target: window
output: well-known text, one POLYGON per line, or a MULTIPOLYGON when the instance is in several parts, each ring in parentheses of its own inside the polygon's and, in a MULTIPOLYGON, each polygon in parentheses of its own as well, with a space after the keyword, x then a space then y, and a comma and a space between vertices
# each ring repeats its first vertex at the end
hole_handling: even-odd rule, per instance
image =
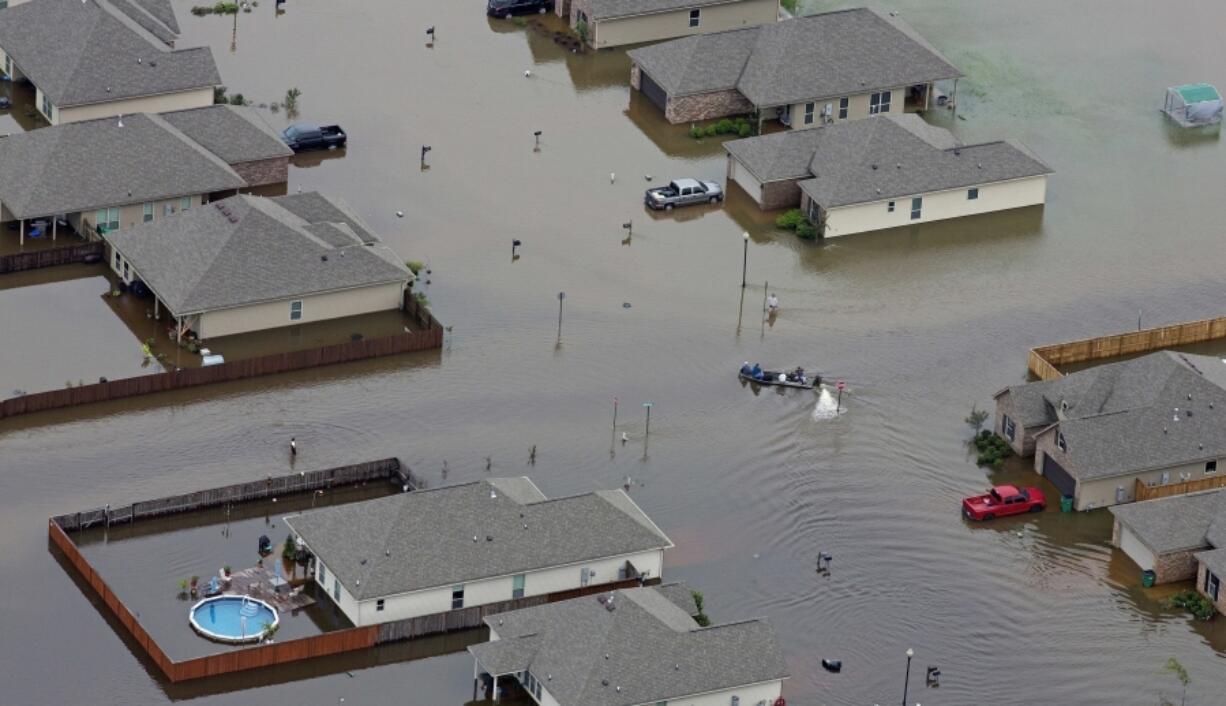
POLYGON ((585 567, 581 569, 581 574, 580 579, 581 583, 581 587, 585 587, 589 585, 592 574, 591 570, 585 567))
POLYGON ((1065 438, 1061 432, 1057 432, 1057 445, 1061 451, 1067 451, 1067 444, 1065 438))
POLYGON ((803 124, 808 125, 813 124, 814 120, 815 106, 817 105, 813 102, 805 103, 804 112, 803 124))
POLYGON ((113 255, 113 268, 117 273, 121 271, 121 256, 119 252, 115 251, 113 255))
POLYGON ((192 204, 192 197, 188 196, 180 198, 180 204, 179 206, 181 211, 189 210, 192 204))
POLYGON ((294 301, 290 303, 290 321, 302 320, 302 301, 294 301))
POLYGON ((1007 415, 1003 415, 1002 426, 1005 436, 1011 441, 1015 441, 1015 422, 1007 415))
POLYGON ((1211 474, 1216 473, 1217 469, 1217 460, 1213 460, 1206 462, 1204 472, 1206 474, 1211 474))
POLYGON ((967 193, 967 200, 977 200, 979 196, 979 188, 970 188, 967 193))
POLYGON ((838 116, 840 120, 847 119, 849 111, 849 97, 844 97, 839 99, 839 112, 838 116))
POLYGON ((916 220, 920 218, 922 214, 922 207, 923 201, 922 197, 914 197, 911 202, 911 220, 916 220))
POLYGON ((513 581, 512 598, 516 599, 524 597, 525 575, 522 574, 513 576, 513 581))
POLYGON ((1204 592, 1215 601, 1219 600, 1220 580, 1213 572, 1206 568, 1205 575, 1204 592))
POLYGON ((163 203, 163 213, 164 217, 170 216, 175 213, 175 208, 174 204, 170 202, 163 203))
POLYGON ((147 202, 143 204, 143 222, 150 222, 154 220, 154 204, 151 202, 147 202))
POLYGON ((730 706, 740 706, 740 700, 738 695, 732 695, 730 702, 730 706))
POLYGON ((317 578, 319 583, 323 586, 326 582, 326 567, 322 563, 318 563, 318 574, 317 578))
POLYGON ((452 600, 451 605, 452 609, 458 609, 463 608, 464 602, 464 585, 459 585, 453 586, 452 593, 452 600))
POLYGON ((49 121, 54 120, 54 107, 45 93, 44 92, 42 103, 42 111, 49 121))
POLYGON ((107 231, 118 231, 120 228, 120 211, 119 207, 109 208, 108 210, 107 231))
POLYGON ((385 605, 385 599, 378 599, 376 602, 376 611, 384 611, 385 605))
MULTIPOLYGON (((11 57, 5 55, 5 61, 4 70, 6 75, 12 77, 12 62, 11 57)), ((7 6, 7 0, 4 0, 4 6, 7 6)))
POLYGON ((692 9, 689 14, 689 27, 695 28, 700 26, 701 9, 692 9))
POLYGON ((887 212, 891 213, 895 211, 895 201, 889 201, 887 205, 887 212))
POLYGON ((870 102, 869 111, 870 115, 875 115, 881 113, 888 113, 890 110, 891 94, 888 90, 884 92, 874 93, 870 94, 870 102))
POLYGON ((333 585, 333 596, 335 601, 339 602, 340 598, 340 587, 339 580, 334 576, 333 585))

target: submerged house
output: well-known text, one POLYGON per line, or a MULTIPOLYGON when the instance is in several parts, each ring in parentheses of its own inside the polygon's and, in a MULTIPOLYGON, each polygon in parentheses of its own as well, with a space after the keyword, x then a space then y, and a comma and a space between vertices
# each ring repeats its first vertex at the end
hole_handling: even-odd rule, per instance
POLYGON ((825 238, 862 232, 1043 204, 1050 169, 1021 144, 1007 140, 968 145, 958 142, 948 130, 928 125, 916 114, 884 116, 801 131, 787 131, 726 142, 728 183, 736 183, 765 210, 800 207, 825 238))
POLYGON ((1135 501, 1139 486, 1151 488, 1166 486, 1181 492, 1219 485, 1219 464, 1226 459, 1226 361, 1217 357, 1162 351, 1131 360, 1094 367, 1058 379, 1013 386, 996 393, 995 432, 1020 455, 1034 455, 1034 469, 1051 481, 1063 495, 1074 498, 1075 509, 1083 510, 1135 501))
POLYGON ((937 99, 934 83, 964 75, 905 23, 864 7, 823 13, 755 27, 704 34, 631 50, 631 84, 661 109, 670 123, 679 124, 755 112, 762 121, 775 120, 795 128, 809 128, 877 115, 927 110, 937 99))
POLYGON ((1226 489, 1158 499, 1111 508, 1114 519, 1112 544, 1126 554, 1144 571, 1151 571, 1156 584, 1194 579, 1198 591, 1212 601, 1219 612, 1226 613, 1226 592, 1222 585, 1226 578, 1226 489))
POLYGON ((82 237, 93 240, 101 232, 133 228, 206 203, 212 195, 232 193, 241 188, 285 182, 291 152, 253 109, 221 105, 165 114, 136 114, 61 125, 0 138, 0 222, 19 221, 19 236, 23 242, 28 233, 57 238, 62 222, 82 237))
POLYGON ((597 49, 707 33, 776 22, 779 15, 779 0, 556 0, 554 9, 558 16, 568 18, 571 28, 586 25, 589 45, 597 49))
POLYGON ((168 0, 30 0, 0 12, 0 62, 5 75, 16 81, 28 81, 35 88, 35 107, 51 125, 56 125, 141 112, 161 112, 208 106, 214 102, 214 88, 222 83, 210 48, 172 49, 179 28, 168 0))
POLYGON ((312 192, 274 198, 240 195, 181 211, 167 218, 104 234, 111 268, 128 285, 141 281, 155 297, 154 318, 165 310, 175 322, 177 336, 193 333, 199 340, 401 308, 406 290, 413 276, 392 250, 380 242, 366 225, 342 204, 312 192))
POLYGON ((315 557, 315 582, 356 626, 437 616, 407 629, 412 635, 432 630, 480 626, 482 615, 661 577, 664 551, 674 545, 623 490, 602 491, 554 499, 547 498, 527 477, 501 478, 405 493, 363 502, 318 509, 285 518, 285 522, 315 557))
POLYGON ((701 627, 690 617, 698 613, 690 591, 684 585, 669 584, 656 587, 632 588, 486 616, 491 640, 467 648, 475 658, 478 679, 485 679, 496 702, 500 696, 499 679, 514 681, 537 703, 558 706, 658 706, 666 703, 681 706, 756 706, 782 703, 782 682, 788 678, 787 665, 772 626, 758 619, 701 627))

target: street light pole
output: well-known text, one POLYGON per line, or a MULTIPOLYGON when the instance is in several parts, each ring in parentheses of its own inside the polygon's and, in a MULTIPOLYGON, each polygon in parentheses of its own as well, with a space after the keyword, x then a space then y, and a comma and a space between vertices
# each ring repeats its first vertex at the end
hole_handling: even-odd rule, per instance
POLYGON ((904 691, 902 705, 906 706, 908 693, 910 665, 914 654, 914 649, 908 648, 905 653, 907 658, 905 679, 904 684, 904 691))
POLYGON ((563 303, 566 296, 564 292, 559 292, 557 296, 559 303, 558 335, 560 339, 561 332, 563 312, 563 303))
POLYGON ((747 258, 748 246, 750 238, 750 235, 747 231, 743 233, 743 261, 742 284, 743 290, 746 286, 747 282, 746 278, 747 272, 747 258))
POLYGON ((650 415, 651 409, 653 405, 651 402, 646 402, 642 404, 646 409, 645 436, 645 438, 649 435, 650 427, 650 415))

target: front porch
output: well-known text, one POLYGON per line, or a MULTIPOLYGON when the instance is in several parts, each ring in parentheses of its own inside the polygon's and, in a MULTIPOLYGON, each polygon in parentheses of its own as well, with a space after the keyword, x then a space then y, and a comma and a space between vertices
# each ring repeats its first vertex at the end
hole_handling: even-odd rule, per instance
POLYGON ((5 255, 48 250, 78 244, 89 239, 72 227, 67 217, 43 217, 30 219, 15 219, 0 224, 0 255, 5 255))

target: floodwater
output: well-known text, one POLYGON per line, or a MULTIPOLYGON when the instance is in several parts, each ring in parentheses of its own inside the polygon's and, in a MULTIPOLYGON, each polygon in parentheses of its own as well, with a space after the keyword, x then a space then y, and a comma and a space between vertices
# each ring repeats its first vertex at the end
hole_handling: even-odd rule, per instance
POLYGON ((674 540, 665 575, 700 587, 716 622, 761 615, 776 624, 790 663, 789 704, 898 703, 908 647, 916 650, 910 696, 920 703, 1148 703, 1178 687, 1160 668, 1173 655, 1190 671, 1189 703, 1220 702, 1226 621, 1198 625, 1159 604, 1165 592, 1141 590, 1134 565, 1109 547, 1110 515, 1051 513, 974 528, 959 519, 958 500, 991 482, 1035 480, 1022 463, 986 474, 966 452, 966 412, 1025 375, 1026 350, 1035 345, 1131 329, 1140 308, 1148 325, 1218 315, 1225 254, 1218 210, 1226 153, 1217 135, 1184 133, 1166 124, 1158 111, 1166 85, 1203 80, 1226 86, 1225 6, 1213 0, 886 1, 965 70, 958 116, 934 115, 967 142, 1009 136, 1023 140, 1056 169, 1046 208, 808 244, 777 231, 735 191, 724 207, 651 217, 641 209, 644 176, 723 179, 724 161, 717 143, 696 143, 627 90, 624 54, 575 56, 532 29, 483 18, 479 2, 288 0, 283 17, 266 1, 233 19, 182 17, 184 46, 209 42, 231 91, 269 103, 297 85, 304 119, 342 123, 352 136, 349 151, 293 169, 289 188, 320 189, 344 197, 406 258, 431 263, 431 308, 453 331, 443 351, 7 421, 0 429, 0 567, 6 599, 0 606, 0 677, 6 702, 159 704, 191 697, 198 704, 463 704, 471 695, 472 662, 466 654, 398 647, 288 670, 169 687, 139 658, 46 548, 45 517, 73 509, 221 484, 285 470, 288 437, 299 439, 299 463, 315 467, 396 454, 433 483, 481 478, 489 455, 497 474, 529 473, 550 496, 633 483, 632 495, 674 540), (816 394, 746 390, 734 375, 743 360, 807 368, 847 382, 842 415, 815 421, 816 394), (783 308, 771 327, 759 319, 766 280, 783 308), (749 229, 749 288, 740 289, 742 231, 749 229), (942 668, 940 689, 921 686, 926 665, 942 668), (819 550, 834 555, 830 576, 813 572, 819 550), (822 657, 843 659, 841 675, 821 671, 822 657), (653 402, 648 444, 642 404, 653 402), (557 293, 566 292, 559 338, 557 293), (434 147, 420 169, 420 145, 434 147), (524 241, 512 262, 510 240, 524 241))

